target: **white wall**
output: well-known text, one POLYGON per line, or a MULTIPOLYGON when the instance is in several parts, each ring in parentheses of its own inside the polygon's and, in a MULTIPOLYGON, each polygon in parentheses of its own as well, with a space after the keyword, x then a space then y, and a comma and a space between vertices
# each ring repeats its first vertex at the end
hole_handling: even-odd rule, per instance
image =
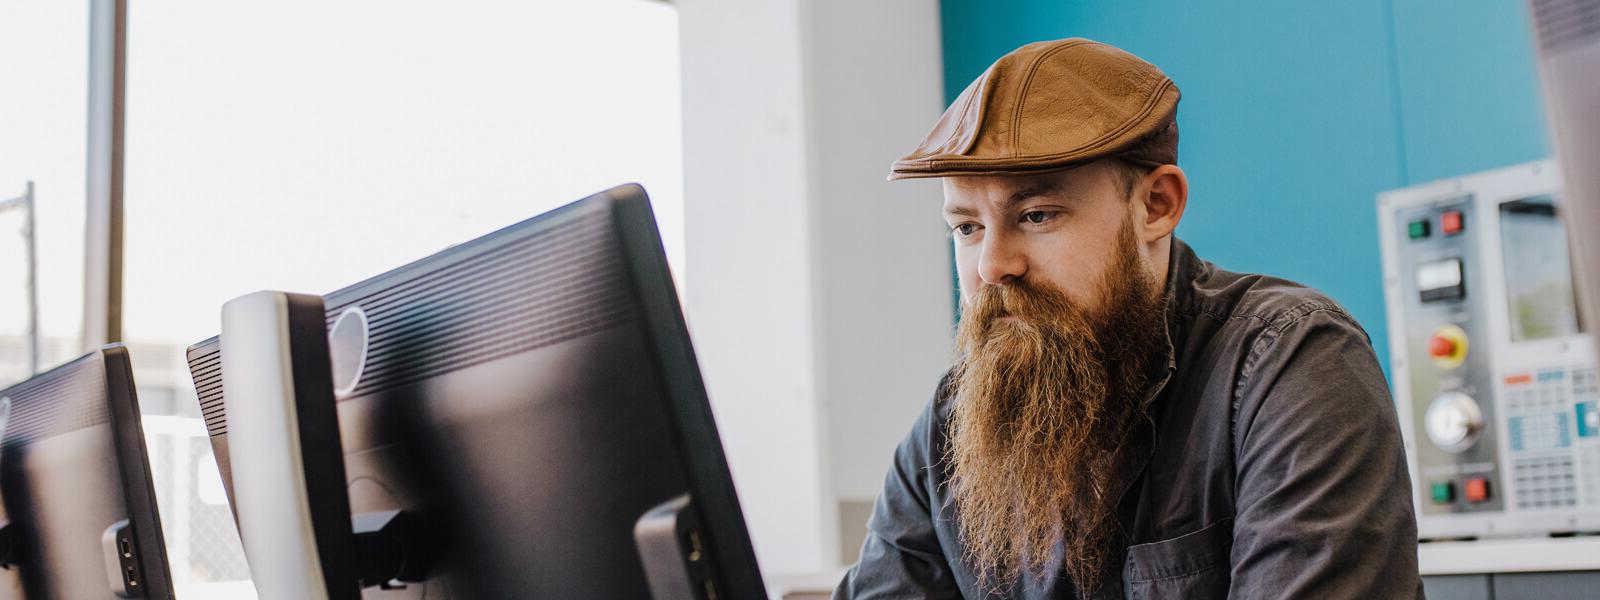
POLYGON ((812 1, 810 21, 820 37, 808 50, 812 115, 812 157, 820 259, 814 291, 820 297, 822 392, 832 449, 831 476, 839 499, 874 499, 879 491, 894 448, 929 399, 950 358, 953 320, 951 265, 939 183, 933 180, 885 181, 890 162, 909 152, 942 113, 942 65, 937 2, 900 1, 888 2, 812 1))
POLYGON ((838 501, 874 497, 894 449, 949 359, 950 281, 947 243, 942 236, 937 185, 924 182, 889 184, 884 181, 888 163, 913 147, 942 111, 937 1, 903 0, 858 3, 841 0, 679 0, 683 79, 687 291, 686 311, 758 556, 768 576, 826 571, 842 564, 838 501))

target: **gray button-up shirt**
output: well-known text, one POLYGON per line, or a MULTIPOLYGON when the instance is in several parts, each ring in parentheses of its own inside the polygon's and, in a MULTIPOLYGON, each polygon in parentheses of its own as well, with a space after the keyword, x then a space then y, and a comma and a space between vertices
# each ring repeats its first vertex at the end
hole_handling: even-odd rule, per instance
MULTIPOLYGON (((1157 363, 1147 401, 1150 419, 1134 431, 1134 451, 1118 472, 1123 493, 1118 515, 1130 544, 1123 555, 1121 572, 1093 595, 1098 598, 1315 598, 1375 600, 1422 597, 1411 489, 1395 409, 1367 335, 1339 305, 1314 290, 1277 278, 1228 272, 1198 258, 1186 244, 1174 239, 1167 283, 1168 357, 1157 363)), ((872 515, 860 559, 836 589, 835 599, 985 598, 964 560, 944 466, 945 426, 953 399, 945 381, 899 447, 872 515)), ((1075 599, 1078 591, 1063 571, 1042 579, 1025 579, 998 597, 1075 599)))

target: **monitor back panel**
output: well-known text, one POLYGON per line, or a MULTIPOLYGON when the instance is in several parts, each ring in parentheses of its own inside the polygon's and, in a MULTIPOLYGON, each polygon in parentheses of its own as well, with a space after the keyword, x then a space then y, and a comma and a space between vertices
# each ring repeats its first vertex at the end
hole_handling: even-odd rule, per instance
MULTIPOLYGON (((635 522, 650 509, 697 487, 690 482, 709 478, 684 471, 690 460, 681 436, 682 401, 672 398, 654 328, 638 288, 618 214, 609 202, 581 202, 326 296, 342 443, 352 512, 405 509, 421 516, 441 549, 428 582, 394 590, 366 589, 364 598, 508 598, 553 597, 642 598, 649 595, 632 533, 635 522), (350 322, 360 322, 364 336, 349 333, 350 322)), ((214 339, 191 348, 190 359, 220 461, 225 454, 226 432, 214 339)), ((720 473, 736 524, 710 525, 731 539, 729 553, 753 560, 724 466, 720 473)))
POLYGON ((101 350, 0 392, 0 405, 10 405, 0 450, 0 491, 7 519, 19 529, 19 564, 0 573, 0 599, 59 599, 121 598, 118 592, 140 594, 132 597, 171 598, 170 580, 127 357, 122 347, 101 350), (107 542, 108 532, 122 522, 132 524, 126 547, 112 551, 122 542, 107 542), (118 564, 107 564, 109 552, 131 554, 118 564), (122 589, 113 588, 114 577, 121 579, 122 589))

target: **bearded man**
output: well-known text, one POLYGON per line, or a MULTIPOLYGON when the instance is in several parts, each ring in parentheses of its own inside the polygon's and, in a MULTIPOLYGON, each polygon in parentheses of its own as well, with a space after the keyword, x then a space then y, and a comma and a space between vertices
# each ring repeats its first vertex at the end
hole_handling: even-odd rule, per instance
POLYGON ((1186 208, 1189 182, 1176 164, 1178 88, 1159 69, 1121 50, 1081 38, 1029 44, 1001 58, 959 96, 914 153, 894 163, 890 178, 942 177, 963 302, 956 363, 901 445, 875 507, 860 559, 835 591, 835 599, 924 598, 1420 598, 1415 518, 1396 412, 1367 335, 1338 304, 1312 289, 1271 277, 1228 272, 1200 259, 1173 234, 1186 208))

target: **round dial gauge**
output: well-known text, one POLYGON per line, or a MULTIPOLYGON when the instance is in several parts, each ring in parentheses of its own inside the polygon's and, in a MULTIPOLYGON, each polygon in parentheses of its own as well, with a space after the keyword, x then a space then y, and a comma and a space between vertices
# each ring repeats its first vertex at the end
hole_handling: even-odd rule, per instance
POLYGON ((1470 397, 1460 392, 1446 392, 1432 401, 1425 415, 1425 430, 1430 440, 1438 447, 1446 452, 1457 453, 1470 448, 1476 441, 1483 426, 1483 417, 1478 404, 1470 397))

